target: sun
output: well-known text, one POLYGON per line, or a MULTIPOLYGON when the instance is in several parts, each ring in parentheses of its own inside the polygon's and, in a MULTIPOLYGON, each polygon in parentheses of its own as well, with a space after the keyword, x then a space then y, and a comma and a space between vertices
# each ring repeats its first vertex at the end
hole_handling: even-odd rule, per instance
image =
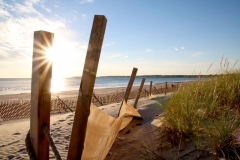
POLYGON ((65 83, 63 78, 52 78, 51 83, 51 92, 56 92, 63 91, 65 88, 65 83))
POLYGON ((49 61, 50 60, 52 62, 56 61, 56 56, 55 58, 56 51, 55 47, 51 47, 47 49, 49 50, 46 51, 46 55, 49 61))

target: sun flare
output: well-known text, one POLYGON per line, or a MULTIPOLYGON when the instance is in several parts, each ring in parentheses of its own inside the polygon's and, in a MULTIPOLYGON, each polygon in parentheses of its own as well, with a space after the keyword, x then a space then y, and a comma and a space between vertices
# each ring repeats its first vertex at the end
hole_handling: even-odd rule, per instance
POLYGON ((65 87, 65 83, 63 78, 53 78, 51 82, 51 92, 56 92, 63 91, 65 87))

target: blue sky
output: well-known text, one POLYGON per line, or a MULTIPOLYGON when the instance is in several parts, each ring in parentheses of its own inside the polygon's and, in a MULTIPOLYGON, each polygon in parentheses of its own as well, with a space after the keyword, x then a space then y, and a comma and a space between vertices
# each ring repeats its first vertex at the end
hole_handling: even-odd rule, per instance
MULTIPOLYGON (((186 74, 190 75, 195 74, 212 74, 219 73, 221 60, 223 56, 228 59, 230 68, 240 57, 240 0, 234 0, 230 1, 222 0, 155 0, 150 1, 144 0, 133 0, 129 1, 125 0, 72 0, 64 1, 56 0, 46 1, 32 0, 0 0, 0 78, 21 77, 31 77, 32 54, 33 40, 33 32, 37 30, 45 30, 55 33, 55 41, 54 45, 57 49, 57 58, 53 63, 53 76, 64 77, 81 76, 94 15, 104 15, 107 19, 107 25, 98 69, 97 76, 118 75, 130 75, 133 67, 138 68, 138 75, 179 75, 186 74), (211 64, 213 64, 208 73, 207 70, 211 64)), ((240 62, 238 62, 235 68, 240 68, 240 62)))

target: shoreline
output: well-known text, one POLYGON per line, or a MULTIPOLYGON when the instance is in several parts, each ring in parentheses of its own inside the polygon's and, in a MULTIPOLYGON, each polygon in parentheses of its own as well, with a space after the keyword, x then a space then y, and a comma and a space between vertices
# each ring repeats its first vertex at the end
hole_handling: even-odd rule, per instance
MULTIPOLYGON (((31 97, 31 93, 20 93, 16 94, 12 94, 0 95, 0 102, 13 101, 30 101, 31 97)), ((124 92, 126 91, 126 87, 114 87, 112 88, 98 88, 94 89, 93 93, 96 94, 102 95, 116 93, 120 92, 124 92)), ((78 96, 78 90, 71 90, 69 91, 63 91, 55 92, 51 93, 51 99, 56 99, 56 95, 57 97, 58 95, 62 98, 66 99, 67 98, 73 98, 78 96)), ((160 89, 162 87, 163 90, 165 86, 165 83, 157 83, 152 86, 154 86, 158 89, 160 89)), ((182 82, 177 82, 171 83, 169 81, 168 85, 168 89, 169 87, 170 89, 172 84, 175 85, 180 83, 182 82)), ((146 92, 144 90, 145 88, 148 92, 149 90, 149 86, 151 85, 144 85, 142 92, 146 92)), ((139 90, 139 86, 133 86, 131 91, 137 91, 139 90)), ((152 91, 154 92, 154 87, 152 87, 152 91)), ((183 82, 182 83, 186 83, 187 82, 183 82)))

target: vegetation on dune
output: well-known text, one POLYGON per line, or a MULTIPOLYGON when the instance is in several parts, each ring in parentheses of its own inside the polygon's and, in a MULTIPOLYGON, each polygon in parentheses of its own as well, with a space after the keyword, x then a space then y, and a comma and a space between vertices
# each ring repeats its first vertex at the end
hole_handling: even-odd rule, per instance
POLYGON ((197 81, 180 87, 171 97, 166 104, 166 108, 164 114, 164 127, 170 134, 178 134, 173 141, 180 143, 181 138, 179 138, 179 134, 186 139, 193 141, 199 150, 207 150, 219 157, 224 157, 228 159, 240 159, 240 138, 238 141, 238 133, 240 135, 237 130, 240 126, 240 119, 239 115, 240 107, 240 70, 235 70, 233 71, 226 71, 222 74, 216 77, 212 77, 205 81, 197 81))

